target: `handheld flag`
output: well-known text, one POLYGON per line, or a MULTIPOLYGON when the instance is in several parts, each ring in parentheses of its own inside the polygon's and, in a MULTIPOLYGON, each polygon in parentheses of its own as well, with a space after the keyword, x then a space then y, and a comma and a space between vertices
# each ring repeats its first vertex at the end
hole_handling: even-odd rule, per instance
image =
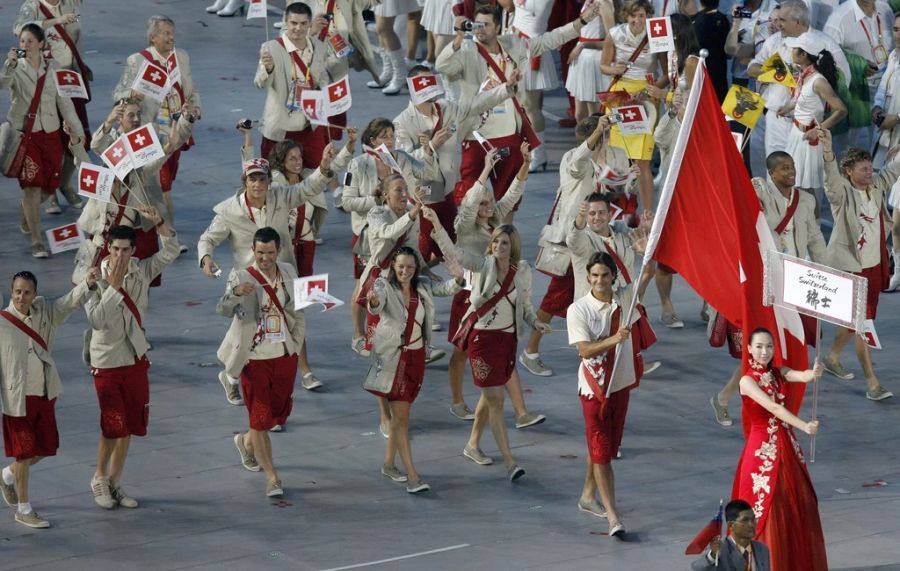
POLYGON ((326 89, 328 96, 326 108, 326 114, 329 117, 343 113, 350 109, 352 101, 349 84, 347 75, 341 79, 328 85, 326 89))
POLYGON ((675 49, 674 42, 674 37, 672 32, 671 21, 669 17, 665 16, 666 17, 650 18, 646 19, 646 27, 649 49, 651 53, 669 52, 675 49))
POLYGON ((613 114, 613 121, 618 125, 622 135, 650 134, 651 132, 647 119, 646 112, 644 106, 640 104, 622 106, 618 107, 613 114))
POLYGON ((325 113, 326 101, 325 93, 320 90, 304 89, 301 95, 300 103, 303 114, 313 125, 328 125, 328 120, 325 113))
POLYGON ((687 547, 685 551, 685 555, 694 555, 701 554, 715 537, 721 534, 721 530, 723 518, 723 508, 721 500, 717 513, 712 520, 707 523, 694 538, 687 547))
POLYGON ((762 83, 774 83, 782 85, 789 88, 795 88, 797 84, 788 66, 781 57, 779 52, 775 52, 761 65, 761 72, 756 81, 762 83))
POLYGON ((160 159, 165 158, 165 154, 159 140, 155 130, 149 125, 144 125, 122 136, 127 140, 127 146, 130 153, 135 168, 139 168, 160 159))
POLYGON ((77 249, 84 239, 76 223, 73 223, 47 230, 46 234, 51 253, 55 254, 70 250, 77 249))
POLYGON ((249 2, 246 19, 263 18, 267 18, 267 0, 249 0, 249 2))
POLYGON ((173 86, 181 81, 181 72, 176 53, 174 49, 166 60, 168 76, 168 81, 170 86, 173 86))
POLYGON ((76 71, 70 70, 59 70, 55 71, 57 91, 61 97, 88 99, 88 93, 82 75, 76 71))
POLYGON ((726 115, 747 128, 753 129, 755 125, 764 112, 765 99, 755 92, 739 85, 733 84, 729 90, 723 103, 721 108, 726 115))
POLYGON ((408 86, 411 100, 416 105, 428 102, 437 96, 442 95, 443 91, 437 76, 430 74, 424 74, 413 77, 407 79, 408 86))
POLYGON ((78 176, 78 194, 85 197, 99 200, 105 202, 110 202, 113 184, 115 176, 112 170, 99 166, 82 162, 79 167, 78 176))
POLYGON ((132 87, 133 90, 159 102, 163 102, 170 89, 168 79, 168 72, 164 69, 154 64, 149 61, 145 61, 139 70, 132 87))
POLYGON ((102 159, 110 168, 118 179, 124 180, 128 173, 135 168, 134 164, 129 153, 127 143, 123 136, 119 138, 100 154, 102 159))
POLYGON ((295 303, 295 310, 301 310, 317 303, 323 304, 323 312, 340 306, 345 303, 328 293, 328 274, 318 274, 311 276, 298 278, 294 280, 293 286, 295 303))

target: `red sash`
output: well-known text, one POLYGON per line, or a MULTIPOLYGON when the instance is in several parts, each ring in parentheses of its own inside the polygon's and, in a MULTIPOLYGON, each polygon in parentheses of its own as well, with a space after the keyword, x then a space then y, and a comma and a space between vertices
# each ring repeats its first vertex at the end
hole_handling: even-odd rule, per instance
POLYGON ((467 351, 468 339, 470 333, 479 319, 494 307, 502 299, 507 296, 510 287, 517 272, 517 265, 511 265, 504 280, 501 284, 500 289, 480 307, 474 310, 459 327, 451 342, 462 351, 467 351))
POLYGON ((411 338, 412 336, 415 324, 415 316, 419 301, 415 283, 411 288, 411 295, 407 309, 408 315, 401 348, 405 350, 413 341, 411 338))
MULTIPOLYGON (((91 94, 90 83, 93 79, 92 71, 84 62, 78 50, 74 41, 65 29, 63 25, 57 24, 54 27, 73 55, 73 58, 83 78, 87 95, 87 101, 91 101, 91 94)), ((47 7, 38 1, 38 7, 45 18, 49 20, 54 18, 54 16, 47 7)))
POLYGON ((782 219, 776 227, 774 231, 776 235, 780 235, 784 230, 794 215, 799 204, 800 198, 800 190, 794 188, 794 195, 782 219))
POLYGON ((432 137, 443 127, 442 122, 443 124, 443 113, 440 107, 437 103, 433 103, 437 117, 435 125, 432 131, 432 137))
POLYGON ((327 0, 325 7, 325 15, 327 19, 327 25, 322 28, 318 36, 319 40, 324 42, 328 34, 328 32, 333 21, 333 16, 335 4, 335 0, 327 0))
POLYGON ((284 308, 280 301, 278 300, 277 293, 268 282, 264 276, 254 267, 251 266, 247 268, 247 272, 264 288, 270 300, 276 307, 285 319, 287 318, 284 308))
MULTIPOLYGON (((289 53, 293 62, 297 65, 302 75, 305 77, 307 85, 311 88, 315 88, 316 84, 307 65, 303 61, 297 50, 289 53)), ((275 40, 283 48, 287 50, 283 38, 280 37, 275 40)))
MULTIPOLYGON (((648 38, 645 34, 644 38, 630 56, 628 60, 629 63, 634 63, 648 43, 648 38)), ((614 76, 607 88, 607 92, 611 92, 613 87, 622 78, 624 74, 619 74, 614 76)))
POLYGON ((614 248, 610 247, 606 242, 601 239, 602 242, 607 252, 613 259, 619 271, 622 275, 626 284, 630 284, 632 281, 629 272, 625 263, 616 252, 614 248))
MULTIPOLYGON (((530 122, 522 106, 514 95, 511 99, 516 110, 522 122, 521 130, 521 134, 533 149, 540 145, 541 141, 530 122)), ((488 66, 494 73, 501 83, 505 83, 507 79, 504 73, 484 47, 480 43, 474 42, 479 54, 485 61, 488 66)))
POLYGON ((133 300, 130 296, 124 289, 120 287, 116 290, 123 296, 123 301, 132 314, 141 329, 143 329, 141 315, 138 308, 133 300))
POLYGON ((49 351, 48 347, 44 339, 33 329, 12 313, 6 310, 0 311, 0 316, 4 317, 11 323, 27 335, 45 351, 49 351))
MULTIPOLYGON (((39 77, 36 83, 35 92, 29 106, 24 125, 23 131, 23 135, 9 168, 4 175, 10 178, 17 178, 22 170, 26 154, 28 140, 30 139, 32 130, 40 103, 42 93, 46 78, 49 73, 49 65, 45 59, 44 74, 39 77)), ((27 62, 19 65, 28 65, 27 62)))

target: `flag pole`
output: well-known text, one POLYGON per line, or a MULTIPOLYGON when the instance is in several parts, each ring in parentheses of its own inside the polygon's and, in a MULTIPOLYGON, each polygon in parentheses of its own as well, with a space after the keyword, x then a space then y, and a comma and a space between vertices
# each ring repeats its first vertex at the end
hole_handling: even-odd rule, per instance
MULTIPOLYGON (((708 55, 708 50, 700 50, 701 63, 697 68, 689 94, 685 110, 684 119, 675 144, 670 165, 660 193, 660 199, 647 242, 641 268, 637 282, 639 284, 648 266, 654 252, 665 221, 665 214, 671 201, 675 183, 683 159, 688 137, 690 133, 699 101, 702 82, 706 74, 705 59, 708 55)), ((608 399, 612 392, 612 384, 618 365, 622 344, 618 343, 615 349, 613 365, 609 377, 606 381, 606 396, 608 399)), ((637 292, 635 291, 623 323, 630 325, 638 299, 637 292)))
MULTIPOLYGON (((820 358, 821 344, 821 320, 816 319, 816 329, 815 336, 816 342, 815 353, 814 368, 818 366, 820 358)), ((813 421, 817 420, 818 383, 820 379, 814 379, 813 383, 812 418, 813 421)), ((810 435, 810 463, 815 463, 816 447, 816 434, 810 435)))
POLYGON ((723 510, 723 500, 724 499, 720 498, 719 514, 721 518, 720 531, 720 549, 717 551, 715 559, 715 567, 718 568, 719 558, 720 553, 721 555, 721 543, 725 538, 727 534, 727 530, 723 510))

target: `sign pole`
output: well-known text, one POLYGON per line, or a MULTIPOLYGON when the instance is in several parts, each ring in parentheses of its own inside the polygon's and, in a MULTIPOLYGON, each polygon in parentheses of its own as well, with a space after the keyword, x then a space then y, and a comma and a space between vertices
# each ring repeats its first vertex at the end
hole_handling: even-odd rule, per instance
MULTIPOLYGON (((816 342, 814 368, 818 366, 820 361, 821 343, 821 320, 816 319, 816 330, 815 334, 816 342)), ((818 387, 819 379, 813 380, 813 395, 811 416, 813 421, 817 419, 817 411, 818 387)), ((815 463, 816 441, 816 434, 810 435, 810 463, 815 463)))

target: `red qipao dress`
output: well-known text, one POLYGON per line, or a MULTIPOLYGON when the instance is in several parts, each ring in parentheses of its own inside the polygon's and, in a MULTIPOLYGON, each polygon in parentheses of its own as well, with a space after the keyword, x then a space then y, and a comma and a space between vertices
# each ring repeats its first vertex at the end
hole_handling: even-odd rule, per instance
MULTIPOLYGON (((827 571, 826 549, 819 516, 817 498, 798 442, 793 429, 748 396, 742 396, 743 414, 749 418, 749 427, 744 448, 737 467, 732 496, 747 501, 752 506, 757 518, 757 539, 769 546, 772 571, 827 571)), ((750 369, 745 372, 775 403, 784 404, 786 380, 779 369, 762 366, 751 359, 750 369)))

